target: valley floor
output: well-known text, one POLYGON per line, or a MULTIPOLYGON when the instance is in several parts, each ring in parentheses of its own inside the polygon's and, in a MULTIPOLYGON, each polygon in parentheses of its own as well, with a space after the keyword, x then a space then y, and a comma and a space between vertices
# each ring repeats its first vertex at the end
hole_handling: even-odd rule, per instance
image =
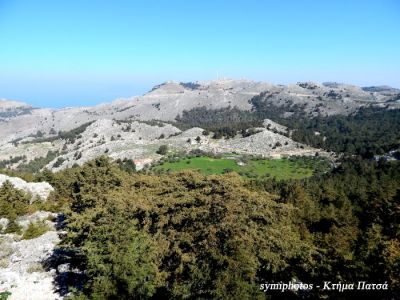
POLYGON ((316 158, 308 157, 304 157, 277 159, 254 159, 243 162, 241 156, 231 156, 227 155, 223 158, 213 158, 204 156, 196 157, 189 157, 165 162, 153 167, 152 170, 169 172, 190 169, 199 170, 203 175, 217 174, 221 174, 229 172, 235 172, 245 177, 251 178, 258 177, 267 177, 274 178, 278 180, 295 179, 301 179, 309 177, 318 172, 322 172, 329 169, 329 162, 316 158))

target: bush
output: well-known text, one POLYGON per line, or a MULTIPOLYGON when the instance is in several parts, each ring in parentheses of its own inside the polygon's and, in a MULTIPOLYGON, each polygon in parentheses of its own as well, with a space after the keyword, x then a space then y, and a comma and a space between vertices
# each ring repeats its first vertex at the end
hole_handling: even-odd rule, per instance
POLYGON ((48 231, 49 229, 48 225, 43 221, 38 221, 40 222, 33 223, 31 222, 21 238, 26 240, 33 239, 42 235, 48 231))
POLYGON ((4 259, 0 259, 0 268, 7 268, 10 262, 11 261, 7 258, 2 258, 4 259))
POLYGON ((19 225, 14 221, 10 221, 10 222, 4 232, 7 233, 11 233, 20 234, 22 231, 22 227, 19 225))
POLYGON ((3 291, 5 292, 0 292, 0 300, 7 300, 8 298, 11 294, 11 292, 7 291, 3 291))
POLYGON ((163 155, 167 154, 168 150, 168 146, 166 145, 161 145, 157 151, 155 152, 158 154, 163 155))
POLYGON ((15 220, 17 216, 23 215, 28 212, 29 206, 30 198, 27 194, 22 191, 15 188, 10 181, 5 181, 0 188, 0 218, 3 217, 7 218, 11 221, 15 220))
POLYGON ((30 265, 29 266, 27 269, 27 273, 42 272, 44 271, 44 269, 42 265, 43 264, 38 263, 34 263, 30 265))
POLYGON ((120 168, 125 171, 129 173, 134 173, 136 170, 136 166, 133 160, 131 159, 124 158, 123 160, 119 159, 116 161, 120 168))
POLYGON ((59 157, 53 165, 54 168, 57 168, 62 165, 65 160, 64 158, 60 157, 59 157))

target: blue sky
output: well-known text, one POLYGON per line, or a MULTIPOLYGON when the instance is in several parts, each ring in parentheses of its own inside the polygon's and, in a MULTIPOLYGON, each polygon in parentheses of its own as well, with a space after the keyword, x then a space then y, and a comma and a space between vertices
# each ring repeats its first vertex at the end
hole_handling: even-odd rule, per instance
POLYGON ((392 0, 370 1, 329 1, 249 0, 237 1, 207 0, 197 1, 109 0, 105 1, 75 0, 56 1, 52 0, 0 0, 0 97, 24 101, 36 106, 46 106, 57 107, 79 105, 89 105, 109 101, 115 98, 142 94, 154 85, 167 80, 187 81, 206 80, 222 77, 253 79, 285 84, 300 81, 338 81, 360 85, 387 84, 400 88, 400 1, 392 0))

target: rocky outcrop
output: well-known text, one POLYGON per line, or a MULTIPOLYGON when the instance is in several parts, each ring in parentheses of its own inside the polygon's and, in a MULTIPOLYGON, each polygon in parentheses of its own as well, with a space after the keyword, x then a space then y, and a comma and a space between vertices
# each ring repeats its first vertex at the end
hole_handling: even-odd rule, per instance
POLYGON ((32 196, 32 201, 36 199, 37 198, 42 199, 40 200, 45 201, 49 195, 54 189, 49 183, 45 182, 34 183, 28 182, 25 181, 20 178, 7 176, 7 175, 0 174, 0 186, 6 181, 7 181, 11 182, 14 186, 16 188, 24 191, 25 192, 30 193, 32 196))
MULTIPOLYGON (((50 230, 36 238, 22 241, 20 236, 15 234, 0 234, 0 292, 10 292, 11 294, 8 300, 19 300, 23 299, 40 300, 54 300, 63 298, 57 291, 55 280, 58 272, 56 267, 48 269, 44 263, 53 255, 53 251, 60 240, 55 228, 55 223, 47 220, 46 222, 50 230)), ((38 220, 42 220, 50 216, 56 216, 56 214, 42 211, 19 219, 17 222, 22 225, 26 225, 24 221, 28 222, 38 220)))
POLYGON ((279 124, 271 120, 267 119, 266 118, 263 122, 263 126, 269 130, 272 131, 277 132, 281 134, 285 134, 289 132, 288 131, 287 127, 279 124))
POLYGON ((58 214, 45 211, 37 211, 29 215, 22 216, 17 218, 16 223, 24 230, 28 227, 30 223, 34 223, 44 221, 50 228, 53 227, 54 223, 53 222, 48 220, 49 218, 54 219, 58 216, 58 214))
MULTIPOLYGON (((33 109, 27 114, 10 117, 0 123, 0 160, 8 160, 10 156, 27 158, 25 162, 20 161, 10 166, 14 169, 18 164, 29 162, 36 158, 45 157, 49 151, 58 151, 59 155, 44 167, 56 171, 76 165, 80 165, 89 160, 104 154, 115 159, 132 159, 140 169, 147 164, 160 158, 156 152, 159 147, 164 144, 177 151, 185 151, 198 148, 209 151, 247 153, 275 157, 283 155, 308 153, 305 145, 299 145, 291 140, 287 128, 270 120, 265 120, 261 135, 252 137, 246 140, 239 135, 232 139, 216 141, 202 135, 202 128, 193 128, 183 132, 170 124, 182 111, 200 107, 211 109, 234 107, 243 110, 253 109, 251 99, 255 96, 262 103, 280 108, 281 117, 290 117, 293 108, 303 111, 305 116, 312 117, 318 115, 350 114, 364 106, 400 107, 399 100, 393 101, 400 94, 400 90, 385 87, 375 88, 365 88, 337 83, 326 83, 300 82, 296 84, 280 85, 244 80, 233 80, 221 79, 207 82, 183 83, 171 81, 160 84, 144 95, 115 101, 91 107, 79 107, 59 109, 33 109), (70 139, 57 137, 58 131, 68 131, 89 122, 87 129, 70 139), (51 139, 46 141, 34 140, 39 134, 51 139), (198 135, 201 139, 200 143, 196 141, 198 135)), ((24 104, 2 101, 0 105, 5 109, 30 108, 24 104)), ((255 106, 257 101, 252 101, 255 106)), ((316 149, 310 149, 311 153, 316 149)))
POLYGON ((306 113, 327 115, 352 113, 360 107, 367 105, 385 105, 399 107, 399 103, 392 101, 394 96, 399 94, 400 90, 387 88, 364 89, 356 86, 336 83, 302 83, 286 85, 276 85, 264 82, 258 82, 246 80, 236 80, 218 79, 220 80, 189 83, 182 83, 171 81, 166 82, 155 87, 145 95, 116 100, 112 102, 91 107, 80 107, 57 109, 33 109, 25 104, 6 101, 0 102, 0 113, 3 107, 4 113, 11 113, 10 109, 26 111, 30 113, 17 113, 5 119, 0 124, 0 146, 14 140, 34 135, 39 131, 46 135, 51 132, 68 131, 90 121, 102 119, 115 119, 122 120, 127 119, 172 121, 185 110, 203 106, 209 109, 216 109, 230 106, 245 110, 251 109, 250 99, 264 91, 272 104, 280 106, 291 103, 303 108, 306 113))

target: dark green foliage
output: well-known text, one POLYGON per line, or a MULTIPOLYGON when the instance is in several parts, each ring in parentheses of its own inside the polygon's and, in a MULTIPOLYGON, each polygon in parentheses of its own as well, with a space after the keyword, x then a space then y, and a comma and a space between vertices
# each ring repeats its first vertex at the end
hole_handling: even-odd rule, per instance
POLYGON ((373 282, 388 282, 390 287, 390 294, 395 295, 400 289, 399 275, 400 251, 399 201, 400 191, 400 162, 374 162, 352 159, 344 162, 332 172, 319 177, 309 179, 303 182, 289 182, 259 181, 265 190, 279 195, 278 201, 292 204, 299 208, 298 215, 299 226, 303 228, 304 234, 312 236, 319 253, 315 258, 319 261, 319 266, 314 278, 310 273, 305 277, 309 281, 320 282, 324 280, 351 282, 362 280, 373 282))
POLYGON ((29 143, 52 142, 56 140, 61 139, 66 140, 71 143, 74 143, 75 141, 79 136, 79 135, 85 131, 87 127, 91 125, 94 121, 92 121, 81 125, 80 126, 69 131, 60 131, 57 136, 46 138, 42 138, 43 134, 40 136, 35 136, 39 138, 32 141, 26 142, 29 143))
POLYGON ((35 175, 29 172, 22 172, 10 169, 0 169, 0 174, 4 174, 9 176, 12 177, 18 177, 28 182, 34 182, 35 180, 35 175))
POLYGON ((17 216, 25 214, 29 211, 29 207, 30 197, 26 194, 20 190, 16 189, 9 181, 5 181, 0 188, 0 218, 3 217, 7 218, 11 220, 15 220, 17 216))
POLYGON ((168 150, 168 146, 166 145, 161 145, 157 151, 155 152, 161 155, 163 155, 167 154, 168 150))
POLYGON ((104 197, 111 187, 116 187, 120 186, 122 181, 121 176, 110 176, 113 174, 118 174, 116 165, 111 165, 106 157, 101 157, 87 164, 82 168, 71 169, 70 172, 73 172, 74 177, 69 180, 72 180, 70 187, 67 182, 65 182, 61 179, 54 182, 56 186, 63 184, 67 184, 64 188, 69 193, 65 196, 72 198, 71 206, 76 212, 81 211, 95 206, 102 201, 104 201, 104 197))
POLYGON ((85 131, 87 127, 91 125, 94 121, 92 121, 83 124, 76 128, 69 131, 60 131, 57 136, 56 139, 60 139, 67 140, 72 143, 74 143, 78 136, 85 131))
MULTIPOLYGON (((396 298, 399 288, 400 238, 399 216, 400 162, 374 162, 355 159, 343 161, 333 172, 300 181, 279 181, 264 179, 244 181, 234 174, 205 176, 190 172, 165 175, 128 174, 103 157, 79 167, 55 174, 54 185, 58 192, 57 199, 68 199, 71 208, 67 214, 67 237, 63 243, 79 253, 77 266, 87 271, 88 279, 81 295, 91 299, 180 298, 256 299, 265 295, 259 293, 259 283, 298 280, 319 285, 324 280, 347 282, 362 280, 373 282, 389 282, 390 292, 371 293, 377 297, 396 298)), ((315 289, 306 296, 313 298, 347 296, 351 295, 315 289)), ((284 293, 277 295, 296 299, 296 294, 284 293)))
POLYGON ((261 132, 261 130, 257 130, 254 128, 248 128, 250 129, 245 130, 247 129, 242 129, 241 131, 242 137, 247 137, 255 134, 261 132))
POLYGON ((11 297, 11 292, 7 291, 3 291, 5 292, 0 292, 0 300, 7 300, 10 295, 11 297))
POLYGON ((4 233, 10 233, 21 234, 22 230, 22 227, 15 222, 15 220, 11 220, 8 225, 6 229, 5 228, 4 233))
POLYGON ((49 151, 46 155, 45 157, 38 157, 29 162, 25 164, 20 164, 16 169, 20 172, 33 173, 37 173, 49 163, 59 155, 58 151, 49 151))
MULTIPOLYGON (((257 101, 256 102, 257 97, 255 97, 251 100, 254 107, 253 111, 245 111, 230 107, 212 110, 205 107, 194 108, 188 111, 183 111, 182 116, 177 116, 175 125, 182 129, 185 129, 193 127, 200 127, 206 130, 202 133, 207 136, 211 130, 214 133, 212 138, 219 139, 223 137, 230 138, 234 137, 239 132, 245 135, 249 128, 258 127, 262 127, 264 118, 270 118, 279 116, 286 111, 284 107, 278 107, 271 105, 266 106, 256 105, 257 101)), ((249 131, 249 135, 256 133, 257 132, 253 129, 249 131)))
POLYGON ((32 135, 32 137, 39 138, 43 137, 44 133, 41 131, 39 130, 35 133, 37 134, 32 135))
POLYGON ((30 223, 25 231, 22 236, 22 239, 29 240, 29 239, 33 239, 42 235, 48 231, 49 229, 49 227, 47 225, 43 220, 42 222, 30 223))
POLYGON ((280 124, 287 126, 289 125, 288 122, 290 122, 290 125, 293 125, 293 120, 301 120, 307 117, 303 106, 297 104, 293 104, 293 102, 289 101, 283 105, 278 106, 274 104, 268 100, 274 95, 264 92, 258 95, 253 97, 249 102, 252 106, 252 111, 258 119, 270 119, 280 124), (286 112, 291 114, 290 118, 286 118, 284 115, 286 112))
POLYGON ((64 158, 60 157, 59 157, 53 165, 54 168, 56 168, 62 165, 65 160, 64 158))
POLYGON ((311 119, 306 119, 294 126, 295 130, 292 136, 294 139, 313 146, 337 152, 342 152, 350 154, 356 154, 366 158, 370 158, 374 155, 383 154, 391 150, 398 148, 400 144, 400 109, 392 110, 373 108, 365 108, 352 115, 348 116, 342 116, 318 117, 311 119), (320 135, 314 133, 319 131, 320 135))
POLYGON ((214 132, 214 138, 228 137, 226 138, 234 137, 238 131, 252 127, 262 126, 262 120, 253 112, 239 110, 237 107, 231 108, 232 107, 210 110, 205 107, 200 107, 198 108, 194 108, 188 111, 183 111, 182 116, 177 116, 175 125, 182 129, 187 129, 193 127, 200 127, 205 129, 204 135, 208 135, 209 130, 210 131, 214 132))
POLYGON ((132 173, 136 171, 136 166, 133 160, 131 159, 124 158, 123 160, 119 159, 116 160, 116 162, 122 170, 123 170, 129 173, 132 173))
POLYGON ((136 174, 128 176, 103 158, 84 165, 80 170, 69 171, 73 178, 63 196, 70 197, 71 210, 67 215, 68 236, 64 243, 70 247, 77 249, 82 257, 80 267, 87 270, 89 278, 83 293, 94 299, 111 299, 117 295, 119 299, 146 298, 153 296, 157 298, 230 298, 253 299, 261 296, 258 285, 264 278, 264 269, 282 274, 282 278, 290 279, 290 262, 296 261, 306 263, 311 255, 310 245, 303 241, 292 220, 293 206, 274 202, 268 194, 261 192, 254 192, 244 187, 244 181, 237 175, 216 176, 206 177, 190 172, 172 175, 168 177, 136 174))
POLYGON ((150 126, 164 127, 165 126, 164 122, 156 120, 139 120, 141 121, 137 121, 137 122, 149 125, 150 126))
POLYGON ((290 103, 283 106, 277 106, 268 101, 269 95, 265 93, 261 94, 252 98, 250 102, 253 106, 253 112, 261 118, 267 118, 293 129, 292 138, 297 141, 319 148, 342 153, 359 155, 365 158, 370 158, 374 155, 381 154, 399 147, 400 143, 400 109, 392 109, 372 107, 361 108, 350 116, 336 115, 326 117, 322 116, 311 117, 306 115, 302 107, 298 105, 294 105, 290 103), (291 116, 287 119, 282 115, 286 112, 290 112, 291 116))
POLYGON ((9 166, 19 162, 22 160, 26 160, 26 156, 24 155, 22 156, 21 156, 10 157, 10 159, 2 160, 0 162, 0 169, 6 168, 9 167, 9 166))
POLYGON ((121 299, 148 298, 154 294, 156 289, 162 281, 162 275, 158 270, 155 244, 148 236, 145 232, 137 230, 134 221, 128 219, 118 208, 111 204, 96 216, 95 227, 85 237, 85 241, 82 247, 83 254, 86 260, 86 268, 88 276, 90 279, 82 293, 87 295, 92 299, 121 299))
POLYGON ((200 88, 201 86, 201 85, 196 83, 190 82, 181 82, 180 85, 188 89, 195 90, 200 88))

